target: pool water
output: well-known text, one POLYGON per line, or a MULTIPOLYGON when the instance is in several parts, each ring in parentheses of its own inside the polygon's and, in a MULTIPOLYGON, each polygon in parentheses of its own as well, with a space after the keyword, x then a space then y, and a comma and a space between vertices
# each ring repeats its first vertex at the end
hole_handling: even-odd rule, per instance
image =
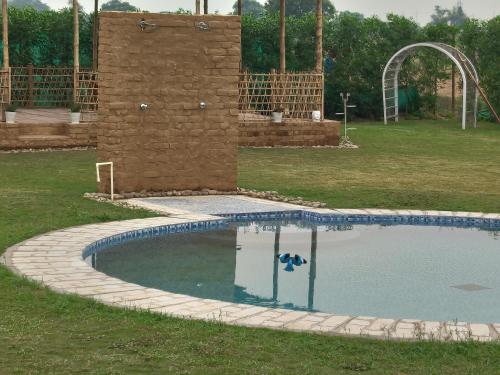
POLYGON ((410 225, 323 225, 298 220, 289 221, 235 222, 226 227, 202 232, 170 234, 154 238, 131 241, 105 249, 86 258, 97 270, 122 280, 144 286, 192 296, 232 302, 347 315, 434 320, 454 320, 489 323, 500 322, 500 236, 498 232, 477 229, 410 225), (308 262, 299 266, 281 262, 277 254, 299 255, 308 262))

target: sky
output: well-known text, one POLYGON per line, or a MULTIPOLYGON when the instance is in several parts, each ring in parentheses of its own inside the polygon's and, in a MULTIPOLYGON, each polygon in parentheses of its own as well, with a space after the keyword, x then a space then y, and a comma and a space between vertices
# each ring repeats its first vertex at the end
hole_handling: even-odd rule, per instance
MULTIPOLYGON (((424 24, 430 21, 430 16, 433 12, 435 5, 439 5, 445 8, 452 8, 457 2, 457 0, 347 0, 334 0, 333 2, 337 9, 341 11, 347 10, 364 14, 365 16, 376 15, 383 19, 386 14, 391 12, 413 18, 420 23, 424 24)), ((475 18, 488 19, 500 14, 500 0, 462 0, 465 13, 470 16, 475 18)), ((174 11, 181 7, 187 9, 194 9, 195 0, 127 0, 133 5, 139 8, 153 12, 166 11, 174 11)), ((225 15, 231 11, 234 0, 209 0, 210 14, 216 10, 225 15)), ((68 0, 41 0, 53 8, 57 9, 66 5, 68 0)), ((94 0, 79 0, 86 10, 93 9, 94 0)), ((258 0, 260 2, 264 4, 265 0, 258 0)), ((100 0, 101 3, 107 0, 100 0)))

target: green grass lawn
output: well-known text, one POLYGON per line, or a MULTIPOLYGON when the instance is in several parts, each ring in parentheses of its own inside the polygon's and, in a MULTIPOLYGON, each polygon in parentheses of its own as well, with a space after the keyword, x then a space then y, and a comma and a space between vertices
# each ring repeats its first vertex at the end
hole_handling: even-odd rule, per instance
MULTIPOLYGON (((127 373, 224 374, 349 374, 360 372, 381 374, 500 374, 500 345, 471 343, 449 344, 421 342, 415 343, 379 341, 369 339, 334 337, 225 326, 220 324, 181 320, 147 313, 115 309, 79 297, 59 295, 13 274, 4 267, 0 267, 0 374, 53 373, 75 374, 82 373, 113 374, 127 373)), ((313 149, 245 149, 240 151, 240 183, 242 187, 261 189, 327 202, 331 207, 374 207, 440 209, 500 212, 500 125, 481 124, 481 129, 462 131, 457 126, 445 123, 406 122, 399 125, 355 124, 350 137, 362 147, 357 150, 313 149)), ((9 246, 40 233, 59 228, 87 223, 150 216, 147 212, 130 210, 82 199, 83 192, 95 190, 95 151, 75 151, 31 154, 0 154, 0 253, 9 246)))
POLYGON ((350 124, 350 138, 361 148, 340 150, 322 149, 246 149, 241 151, 239 160, 240 174, 239 183, 241 187, 265 190, 275 190, 281 193, 326 202, 330 207, 347 208, 404 208, 500 212, 500 125, 481 123, 479 129, 461 130, 460 125, 443 122, 422 122, 417 121, 385 126, 378 124, 350 124))

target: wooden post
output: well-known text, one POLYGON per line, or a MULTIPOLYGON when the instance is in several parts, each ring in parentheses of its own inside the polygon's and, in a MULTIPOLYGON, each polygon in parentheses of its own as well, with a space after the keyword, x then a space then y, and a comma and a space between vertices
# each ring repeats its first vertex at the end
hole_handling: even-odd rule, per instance
POLYGON ((277 82, 276 75, 276 71, 273 67, 270 72, 270 78, 271 84, 270 82, 271 92, 271 111, 275 111, 277 109, 278 105, 276 99, 277 82))
MULTIPOLYGON (((237 8, 238 16, 242 17, 242 4, 243 0, 238 0, 237 3, 237 8)), ((242 62, 242 58, 243 48, 240 48, 240 70, 242 70, 243 66, 242 62)), ((241 40, 241 32, 240 34, 240 42, 241 40)))
POLYGON ((285 0, 280 0, 280 74, 282 74, 286 72, 286 50, 285 39, 286 35, 285 26, 285 0))
MULTIPOLYGON (((7 0, 2 0, 2 5, 3 39, 3 69, 7 71, 8 76, 7 81, 7 103, 11 103, 11 77, 9 63, 9 49, 8 26, 8 7, 7 0)), ((0 120, 5 122, 4 115, 4 111, 2 111, 6 108, 2 105, 1 109, 0 107, 1 113, 0 120)))
POLYGON ((78 83, 79 61, 79 6, 77 0, 73 0, 73 12, 74 24, 73 22, 74 30, 74 40, 73 44, 74 62, 74 73, 73 71, 74 79, 73 98, 76 103, 77 99, 78 83))
POLYGON ((8 7, 7 0, 2 0, 2 9, 3 31, 3 68, 8 70, 9 66, 9 49, 8 26, 8 7))
POLYGON ((208 13, 208 0, 204 0, 204 14, 207 15, 208 13))
POLYGON ((27 65, 27 73, 28 93, 28 100, 27 107, 29 108, 34 107, 34 67, 31 63, 27 65))
POLYGON ((201 9, 200 0, 196 0, 195 5, 195 13, 196 15, 200 15, 201 11, 201 9))
POLYGON ((316 69, 317 73, 322 72, 323 68, 323 4, 322 0, 317 0, 316 19, 317 17, 316 32, 316 69))
POLYGON ((93 36, 93 70, 95 73, 98 69, 98 26, 99 28, 98 21, 99 23, 98 14, 98 6, 99 0, 95 0, 94 3, 94 15, 93 36))
POLYGON ((321 86, 322 90, 321 91, 321 120, 324 121, 325 117, 324 102, 325 104, 325 77, 323 73, 322 72, 321 81, 321 86))

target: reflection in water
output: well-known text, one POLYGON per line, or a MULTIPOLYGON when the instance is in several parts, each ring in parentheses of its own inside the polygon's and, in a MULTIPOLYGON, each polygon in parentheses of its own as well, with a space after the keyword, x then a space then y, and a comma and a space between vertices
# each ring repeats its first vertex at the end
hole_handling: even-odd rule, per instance
POLYGON ((152 239, 133 241, 107 249, 87 259, 98 270, 123 280, 145 286, 198 297, 242 303, 351 315, 366 315, 437 320, 451 320, 456 319, 483 322, 497 321, 500 314, 500 277, 497 270, 500 259, 498 241, 488 232, 474 229, 409 226, 353 225, 324 225, 298 221, 250 222, 232 224, 229 228, 202 232, 173 234, 152 239), (471 283, 490 288, 480 292, 468 293, 449 287, 471 283), (296 272, 286 272, 297 266, 296 272))
POLYGON ((312 229, 311 244, 311 261, 309 275, 308 301, 308 309, 313 311, 314 301, 314 291, 316 275, 316 262, 317 240, 317 228, 315 225, 312 229))

